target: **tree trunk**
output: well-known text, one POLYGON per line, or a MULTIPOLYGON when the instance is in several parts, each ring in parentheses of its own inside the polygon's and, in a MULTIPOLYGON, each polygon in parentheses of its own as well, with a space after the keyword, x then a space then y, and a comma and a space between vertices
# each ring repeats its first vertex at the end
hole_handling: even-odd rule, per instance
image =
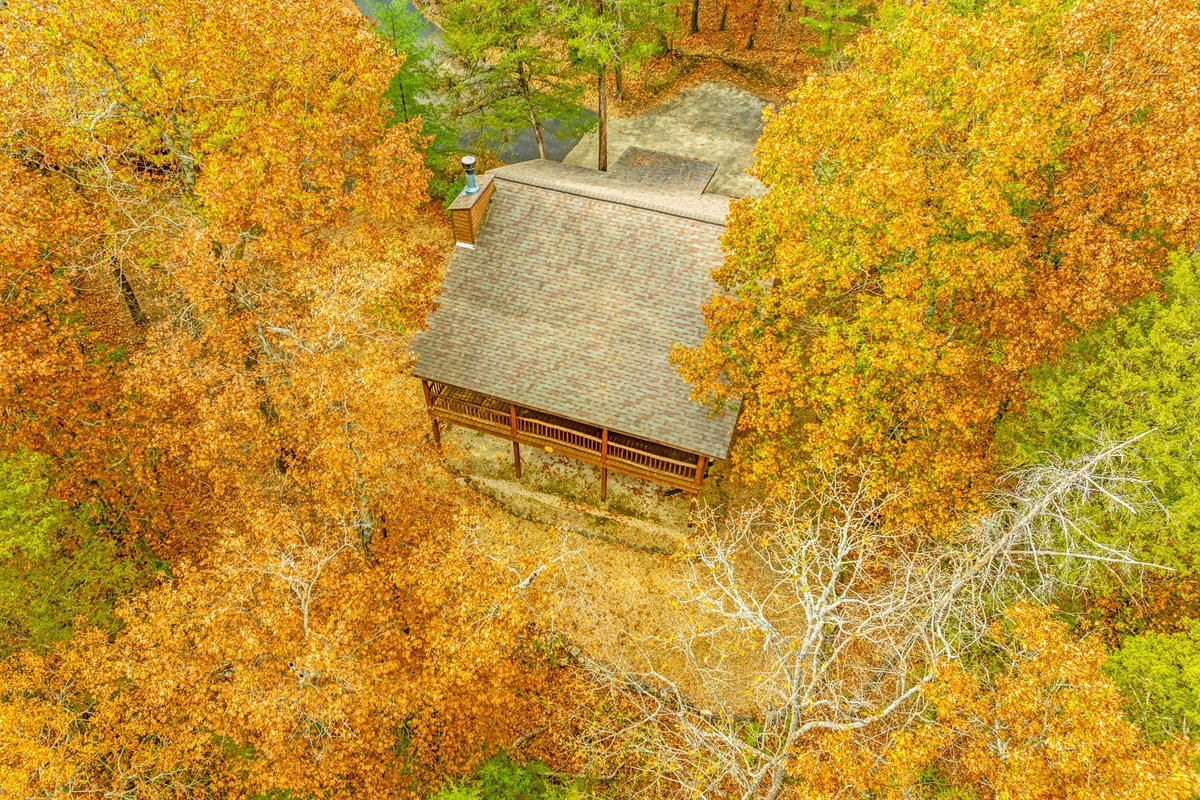
POLYGON ((719 24, 719 32, 724 32, 726 29, 727 17, 728 9, 728 5, 723 6, 719 24))
POLYGON ((697 34, 699 31, 698 24, 699 6, 700 0, 693 0, 691 10, 689 34, 697 34))
POLYGON ((532 97, 533 92, 526 73, 527 65, 523 62, 519 62, 517 68, 517 79, 521 97, 529 106, 529 113, 539 151, 539 157, 543 160, 547 160, 542 128, 540 121, 533 104, 532 97))
POLYGON ((780 40, 781 40, 783 27, 786 16, 790 9, 791 0, 786 0, 786 7, 779 15, 775 28, 773 40, 771 63, 772 67, 776 67, 780 40))
MULTIPOLYGON (((605 64, 601 63, 598 70, 598 115, 599 119, 598 130, 598 170, 606 173, 608 164, 607 117, 605 69, 605 64)), ((604 0, 598 0, 598 18, 603 20, 604 12, 604 0)))
POLYGON ((530 114, 538 148, 540 160, 546 160, 547 158, 542 129, 539 118, 533 108, 530 108, 530 114))
POLYGON ((599 118, 598 137, 598 170, 607 172, 608 160, 607 111, 606 105, 605 66, 601 65, 598 72, 598 114, 599 118))
POLYGON ((132 286, 124 272, 118 260, 113 259, 113 274, 117 281, 122 297, 135 325, 142 328, 149 322, 142 309, 132 286))
POLYGON ((762 0, 757 0, 754 6, 753 11, 750 29, 750 33, 745 48, 746 52, 754 49, 757 29, 760 19, 762 0))

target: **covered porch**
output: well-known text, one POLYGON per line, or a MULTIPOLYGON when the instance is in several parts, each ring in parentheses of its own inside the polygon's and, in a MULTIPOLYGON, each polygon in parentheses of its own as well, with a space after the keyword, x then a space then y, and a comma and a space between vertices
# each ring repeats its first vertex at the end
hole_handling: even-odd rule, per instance
POLYGON ((506 401, 470 390, 422 378, 424 395, 432 423, 435 443, 441 444, 441 424, 459 425, 512 441, 514 466, 517 477, 521 476, 521 444, 574 458, 600 467, 600 500, 607 499, 607 478, 609 470, 651 481, 696 497, 712 459, 706 456, 506 401))

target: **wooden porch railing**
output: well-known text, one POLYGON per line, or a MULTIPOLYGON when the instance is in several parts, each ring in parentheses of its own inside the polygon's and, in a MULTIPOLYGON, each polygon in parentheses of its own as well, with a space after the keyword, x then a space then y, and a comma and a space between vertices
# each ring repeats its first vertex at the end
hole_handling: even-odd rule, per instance
POLYGON ((516 420, 517 432, 538 439, 543 439, 563 445, 588 451, 598 455, 602 453, 602 439, 568 428, 536 419, 520 417, 519 412, 516 420))
POLYGON ((510 414, 494 410, 483 406, 449 397, 438 397, 435 401, 435 410, 465 417, 484 425, 508 428, 510 421, 510 414))
POLYGON ((543 419, 552 415, 536 412, 492 398, 437 382, 423 380, 427 405, 433 423, 435 441, 440 442, 439 422, 457 424, 514 441, 514 461, 520 478, 520 443, 536 446, 594 464, 601 468, 601 498, 605 499, 608 469, 650 480, 695 495, 698 491, 708 464, 708 458, 700 454, 685 460, 656 453, 651 449, 667 449, 645 441, 645 448, 638 447, 636 437, 621 434, 622 443, 612 441, 606 428, 597 436, 571 426, 571 420, 561 419, 561 424, 543 419))
POLYGON ((685 480, 694 480, 697 468, 697 462, 684 462, 645 452, 628 447, 608 442, 608 459, 626 463, 630 465, 664 472, 685 480))

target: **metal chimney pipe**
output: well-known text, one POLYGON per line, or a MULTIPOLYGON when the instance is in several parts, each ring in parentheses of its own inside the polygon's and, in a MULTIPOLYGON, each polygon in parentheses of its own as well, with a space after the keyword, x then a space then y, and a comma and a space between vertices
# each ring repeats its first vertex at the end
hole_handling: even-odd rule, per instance
POLYGON ((464 192, 468 194, 475 194, 478 190, 475 174, 475 166, 476 160, 474 156, 469 155, 462 158, 462 163, 466 177, 466 185, 464 192))

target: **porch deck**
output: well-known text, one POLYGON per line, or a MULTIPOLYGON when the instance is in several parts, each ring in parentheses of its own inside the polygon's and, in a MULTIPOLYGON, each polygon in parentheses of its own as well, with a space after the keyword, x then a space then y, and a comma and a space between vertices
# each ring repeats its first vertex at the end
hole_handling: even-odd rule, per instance
POLYGON ((611 469, 624 474, 637 477, 694 495, 698 492, 710 461, 708 457, 511 403, 465 389, 434 381, 423 380, 427 406, 434 423, 435 438, 440 438, 438 422, 459 425, 510 440, 514 443, 514 459, 518 477, 520 473, 520 444, 526 444, 593 464, 601 468, 601 498, 606 496, 607 470, 611 469))

